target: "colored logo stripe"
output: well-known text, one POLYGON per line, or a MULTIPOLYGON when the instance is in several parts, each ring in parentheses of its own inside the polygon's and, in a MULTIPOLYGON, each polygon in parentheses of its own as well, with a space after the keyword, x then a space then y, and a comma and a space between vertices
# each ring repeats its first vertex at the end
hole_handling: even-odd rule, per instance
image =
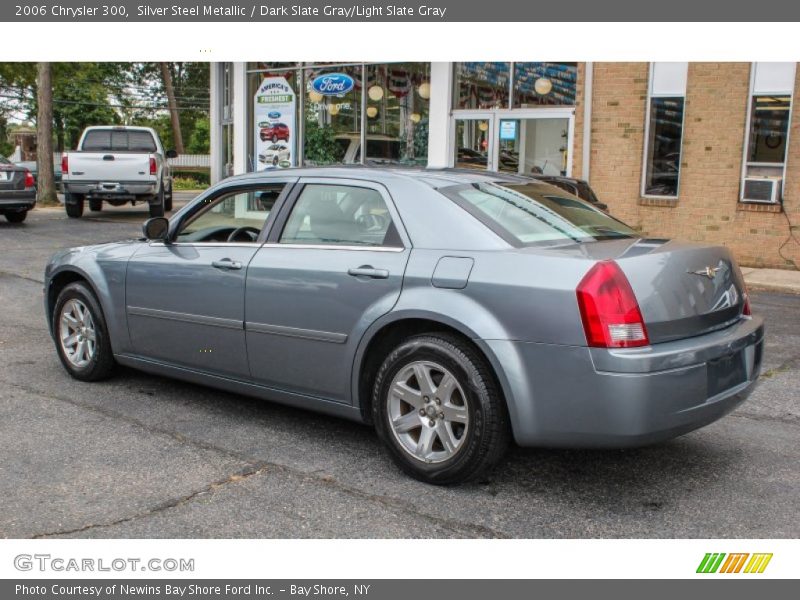
POLYGON ((744 566, 744 573, 763 573, 770 561, 773 555, 772 553, 756 553, 751 555, 747 553, 706 553, 696 571, 698 573, 723 573, 728 574, 741 572, 744 566), (750 557, 749 561, 746 560, 750 557))

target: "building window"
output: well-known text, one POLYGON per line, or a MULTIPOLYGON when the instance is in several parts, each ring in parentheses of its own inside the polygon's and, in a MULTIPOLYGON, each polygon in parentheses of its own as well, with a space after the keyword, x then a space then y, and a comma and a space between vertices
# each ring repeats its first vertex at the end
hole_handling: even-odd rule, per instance
POLYGON ((750 96, 748 106, 748 121, 745 135, 744 154, 740 200, 746 202, 779 202, 782 197, 783 182, 785 175, 786 155, 792 106, 792 96, 795 79, 795 63, 767 63, 759 62, 752 65, 750 96))
POLYGON ((509 102, 511 62, 459 62, 454 65, 454 96, 453 108, 458 109, 481 109, 508 108, 509 102))
POLYGON ((522 108, 553 105, 576 105, 577 63, 514 62, 514 76, 513 85, 514 91, 512 108, 522 108))
POLYGON ((651 63, 646 120, 644 162, 641 192, 643 196, 677 198, 679 194, 679 186, 688 63, 651 63))

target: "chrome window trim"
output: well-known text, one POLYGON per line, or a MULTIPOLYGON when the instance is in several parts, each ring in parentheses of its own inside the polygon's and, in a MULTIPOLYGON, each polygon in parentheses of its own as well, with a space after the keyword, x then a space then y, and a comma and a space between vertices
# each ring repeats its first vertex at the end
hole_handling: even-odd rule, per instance
POLYGON ((395 252, 399 253, 405 251, 405 247, 369 246, 357 246, 326 244, 300 244, 278 243, 264 243, 263 248, 283 248, 306 249, 331 250, 363 251, 382 252, 395 252))
POLYGON ((159 241, 148 242, 151 247, 197 247, 201 248, 212 247, 233 247, 254 248, 256 249, 261 247, 263 243, 257 242, 173 242, 167 243, 159 241))

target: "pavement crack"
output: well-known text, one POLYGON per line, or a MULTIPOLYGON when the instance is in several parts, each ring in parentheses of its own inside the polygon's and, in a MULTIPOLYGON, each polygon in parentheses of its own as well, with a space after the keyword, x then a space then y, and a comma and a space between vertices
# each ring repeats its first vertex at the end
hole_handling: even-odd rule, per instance
POLYGON ((20 274, 4 270, 0 270, 0 277, 10 277, 20 279, 31 282, 39 284, 43 284, 44 280, 25 276, 20 274))
MULTIPOLYGON (((281 463, 266 461, 184 435, 177 431, 150 425, 132 417, 95 405, 77 401, 71 398, 38 390, 31 386, 5 380, 0 380, 4 384, 17 388, 23 391, 61 402, 130 424, 150 433, 167 436, 174 440, 208 451, 216 452, 251 465, 257 465, 262 471, 268 469, 297 477, 333 488, 342 493, 363 501, 378 503, 389 509, 406 513, 414 517, 437 523, 443 529, 457 535, 473 537, 508 538, 505 533, 488 527, 430 514, 420 510, 412 503, 379 494, 372 494, 341 482, 327 474, 303 471, 281 463)), ((169 502, 158 510, 154 509, 133 517, 128 517, 105 524, 91 525, 62 533, 40 534, 44 536, 77 533, 97 527, 107 527, 144 517, 187 502, 206 491, 212 491, 221 486, 212 484, 209 490, 202 490, 185 497, 181 502, 169 502)))
POLYGON ((800 356, 796 357, 793 357, 785 361, 778 366, 762 372, 759 377, 759 379, 769 379, 783 373, 791 371, 794 368, 800 363, 800 356))
POLYGON ((223 479, 215 481, 203 488, 192 492, 186 495, 163 502, 140 513, 103 523, 94 523, 71 529, 65 529, 33 535, 31 539, 41 539, 81 533, 94 529, 112 527, 155 515, 168 510, 179 507, 203 495, 214 492, 220 488, 232 484, 241 482, 249 478, 261 475, 271 467, 264 465, 254 464, 223 479))

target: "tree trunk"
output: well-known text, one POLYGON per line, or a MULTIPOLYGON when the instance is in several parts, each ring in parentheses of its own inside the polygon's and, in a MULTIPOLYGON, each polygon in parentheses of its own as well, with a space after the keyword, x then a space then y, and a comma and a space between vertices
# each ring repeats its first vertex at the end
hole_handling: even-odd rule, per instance
POLYGON ((163 83, 167 96, 173 134, 174 148, 179 154, 184 153, 184 148, 180 123, 180 115, 177 106, 171 72, 168 63, 162 62, 160 65, 163 83))
POLYGON ((38 104, 37 127, 37 202, 42 205, 58 205, 55 187, 54 177, 52 133, 53 119, 52 84, 52 67, 50 62, 39 62, 38 66, 37 83, 37 100, 38 104))

